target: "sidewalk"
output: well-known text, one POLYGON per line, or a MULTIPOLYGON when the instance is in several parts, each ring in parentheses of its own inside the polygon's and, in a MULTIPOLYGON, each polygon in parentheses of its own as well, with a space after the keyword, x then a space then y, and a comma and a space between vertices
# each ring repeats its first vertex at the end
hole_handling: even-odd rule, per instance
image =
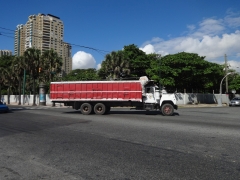
POLYGON ((222 106, 218 106, 218 104, 187 104, 183 105, 185 104, 181 104, 177 106, 180 108, 190 108, 188 107, 192 108, 197 107, 195 108, 200 107, 226 107, 229 105, 225 104, 222 104, 222 106))
MULTIPOLYGON (((55 107, 67 107, 69 106, 64 106, 64 104, 62 103, 55 103, 55 107)), ((12 102, 9 104, 6 103, 7 107, 9 105, 14 105, 14 106, 18 105, 18 102, 12 102)), ((24 105, 21 101, 21 105, 18 106, 32 106, 32 103, 28 103, 30 104, 26 103, 24 105)), ((48 107, 53 107, 52 104, 46 104, 45 107, 47 106, 48 107)), ((38 107, 44 107, 44 105, 39 105, 37 102, 36 105, 38 107)))

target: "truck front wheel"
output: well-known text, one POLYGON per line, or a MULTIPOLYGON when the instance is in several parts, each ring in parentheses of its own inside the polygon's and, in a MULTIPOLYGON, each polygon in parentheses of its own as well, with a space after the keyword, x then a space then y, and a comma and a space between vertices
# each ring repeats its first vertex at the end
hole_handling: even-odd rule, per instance
POLYGON ((105 105, 101 103, 97 103, 94 107, 94 110, 95 114, 100 115, 101 115, 105 114, 106 110, 106 106, 105 105))
POLYGON ((161 111, 164 116, 172 116, 174 112, 174 107, 170 104, 165 104, 161 107, 161 111))
POLYGON ((92 105, 88 103, 83 103, 80 108, 82 114, 85 115, 89 115, 92 111, 92 105))

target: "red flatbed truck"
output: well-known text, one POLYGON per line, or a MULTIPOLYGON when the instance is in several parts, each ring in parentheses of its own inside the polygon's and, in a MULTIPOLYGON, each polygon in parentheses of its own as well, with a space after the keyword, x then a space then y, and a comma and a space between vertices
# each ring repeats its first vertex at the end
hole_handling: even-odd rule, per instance
POLYGON ((160 110, 163 115, 169 116, 173 114, 175 109, 177 109, 175 94, 162 94, 159 89, 152 80, 148 80, 147 77, 142 77, 138 80, 116 81, 73 81, 55 82, 51 82, 50 87, 50 100, 54 103, 62 103, 66 106, 72 106, 73 109, 80 110, 82 114, 86 115, 95 113, 101 115, 108 113, 112 107, 134 107, 137 109, 148 110, 160 110))

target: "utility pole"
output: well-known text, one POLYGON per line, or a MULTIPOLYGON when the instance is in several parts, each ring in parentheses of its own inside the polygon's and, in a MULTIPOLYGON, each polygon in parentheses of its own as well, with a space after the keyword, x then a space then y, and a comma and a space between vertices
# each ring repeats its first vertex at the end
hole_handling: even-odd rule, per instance
MULTIPOLYGON (((225 76, 226 74, 227 75, 228 71, 227 59, 227 55, 225 54, 224 58, 225 56, 225 76)), ((226 81, 225 80, 226 84, 225 82, 226 86, 226 91, 228 94, 228 77, 226 76, 226 81)))

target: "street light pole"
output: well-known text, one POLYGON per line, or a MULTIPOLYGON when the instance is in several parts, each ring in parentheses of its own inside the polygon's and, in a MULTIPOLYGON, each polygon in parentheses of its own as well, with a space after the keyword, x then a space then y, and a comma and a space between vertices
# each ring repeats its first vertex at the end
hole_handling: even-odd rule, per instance
POLYGON ((229 73, 227 73, 223 78, 221 81, 220 86, 220 96, 218 102, 218 106, 222 106, 222 83, 225 78, 229 75, 232 74, 231 72, 229 73))
MULTIPOLYGON (((225 76, 226 74, 227 76, 228 69, 227 60, 227 56, 225 53, 225 76)), ((225 85, 226 83, 226 91, 228 94, 228 77, 226 76, 225 85)))

